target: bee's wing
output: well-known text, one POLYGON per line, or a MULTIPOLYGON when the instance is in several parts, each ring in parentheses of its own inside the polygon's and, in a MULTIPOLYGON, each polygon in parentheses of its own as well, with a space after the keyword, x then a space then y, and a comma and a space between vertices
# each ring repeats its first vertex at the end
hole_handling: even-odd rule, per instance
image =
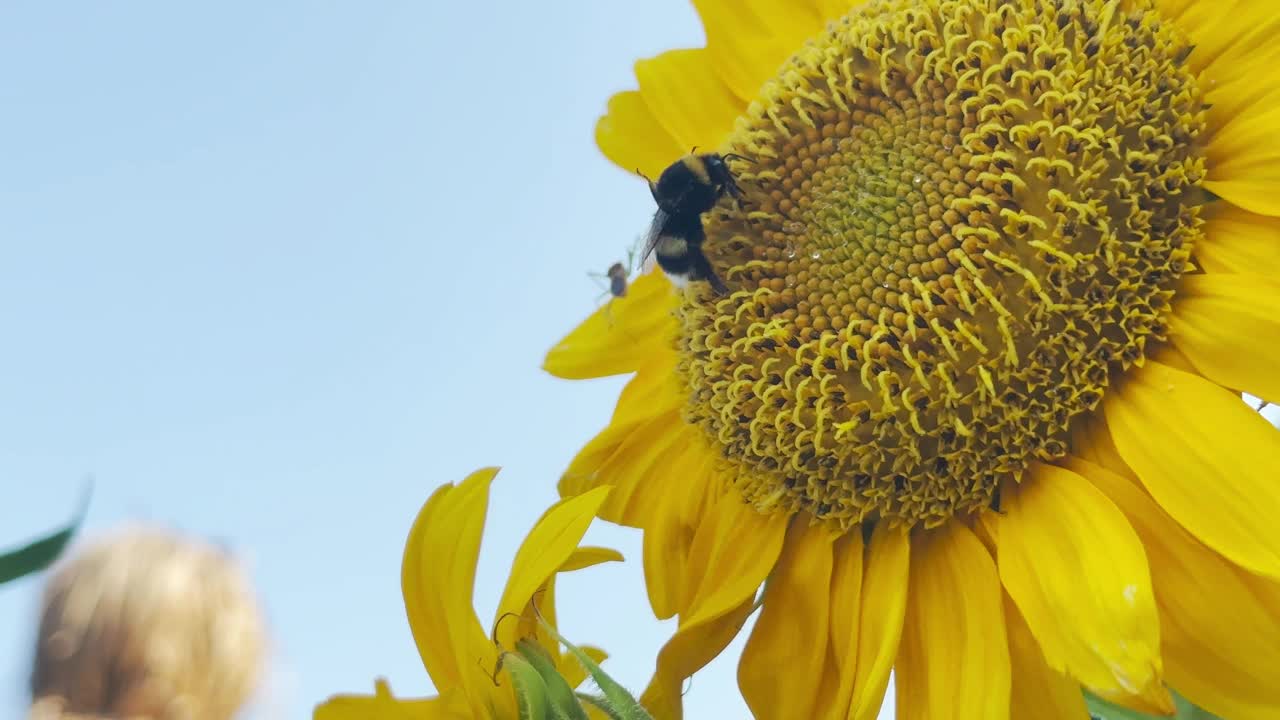
POLYGON ((659 236, 667 222, 669 216, 663 209, 658 209, 655 213, 654 217, 648 231, 644 237, 643 249, 640 256, 640 263, 642 267, 645 262, 655 249, 659 236))

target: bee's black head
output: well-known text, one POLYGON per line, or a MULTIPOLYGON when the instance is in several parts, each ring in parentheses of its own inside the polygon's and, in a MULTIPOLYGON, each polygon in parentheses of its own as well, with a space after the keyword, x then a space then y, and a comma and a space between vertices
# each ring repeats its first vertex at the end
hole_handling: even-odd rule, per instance
POLYGON ((699 215, 711 209, 727 189, 736 196, 737 187, 723 156, 716 153, 688 154, 669 166, 651 187, 655 200, 664 211, 673 216, 690 215, 699 215))
POLYGON ((733 177, 723 156, 715 153, 709 153, 698 156, 705 166, 708 177, 712 183, 719 186, 723 186, 733 181, 733 177))
POLYGON ((727 160, 732 158, 747 161, 745 157, 737 155, 706 154, 701 157, 706 168, 707 174, 712 184, 719 188, 721 192, 727 192, 736 199, 741 199, 741 194, 735 178, 728 165, 727 160))

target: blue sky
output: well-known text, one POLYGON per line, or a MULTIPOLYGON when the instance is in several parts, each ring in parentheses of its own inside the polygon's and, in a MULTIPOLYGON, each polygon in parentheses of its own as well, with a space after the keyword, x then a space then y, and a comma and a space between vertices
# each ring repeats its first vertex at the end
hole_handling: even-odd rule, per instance
MULTIPOLYGON (((631 86, 634 59, 703 40, 693 9, 681 0, 640 3, 291 2, 6 4, 0 10, 0 330, 6 349, 0 356, 0 545, 50 529, 67 518, 87 475, 97 483, 86 526, 90 535, 129 520, 150 521, 225 540, 248 562, 265 602, 274 643, 272 675, 253 718, 303 718, 317 700, 337 691, 368 691, 376 674, 407 695, 431 690, 404 621, 397 574, 404 535, 416 510, 434 487, 489 463, 506 466, 495 487, 476 594, 482 617, 492 616, 514 547, 553 495, 554 479, 577 447, 605 423, 621 381, 561 383, 538 370, 543 351, 594 305, 598 292, 584 274, 621 258, 652 212, 650 196, 637 179, 609 165, 592 145, 592 127, 610 92, 631 86)), ((562 615, 569 638, 609 646, 615 674, 634 687, 644 684, 666 628, 648 619, 635 533, 597 526, 589 539, 624 550, 631 562, 590 570, 562 584, 562 615)), ((30 580, 0 589, 0 717, 21 714, 39 584, 30 580)), ((696 677, 688 699, 691 717, 744 717, 730 657, 696 677)))

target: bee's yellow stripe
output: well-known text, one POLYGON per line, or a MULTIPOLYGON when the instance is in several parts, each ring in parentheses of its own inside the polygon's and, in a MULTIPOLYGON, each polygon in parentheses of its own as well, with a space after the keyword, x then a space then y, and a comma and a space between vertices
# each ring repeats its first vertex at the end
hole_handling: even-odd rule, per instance
POLYGON ((711 180, 705 163, 701 156, 691 154, 684 157, 681 161, 695 176, 700 183, 705 184, 710 184, 711 180))

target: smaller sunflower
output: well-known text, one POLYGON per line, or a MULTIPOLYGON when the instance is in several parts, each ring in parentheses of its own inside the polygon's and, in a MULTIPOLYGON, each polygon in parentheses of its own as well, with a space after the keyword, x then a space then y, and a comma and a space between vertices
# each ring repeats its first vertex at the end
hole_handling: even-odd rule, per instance
MULTIPOLYGON (((555 504, 540 518, 518 549, 494 620, 492 637, 483 627, 472 605, 474 580, 490 485, 498 470, 489 467, 469 475, 462 483, 444 485, 435 491, 418 514, 407 539, 402 567, 402 584, 409 625, 423 662, 440 695, 423 699, 396 699, 384 679, 377 679, 375 696, 338 695, 316 707, 314 720, 465 720, 471 718, 513 719, 519 717, 515 687, 500 661, 507 650, 535 643, 571 688, 585 680, 588 671, 569 653, 561 653, 560 644, 549 629, 555 628, 554 589, 556 574, 623 559, 612 549, 578 545, 609 490, 603 488, 555 504)), ((584 647, 583 652, 596 664, 607 656, 598 648, 584 647)))

